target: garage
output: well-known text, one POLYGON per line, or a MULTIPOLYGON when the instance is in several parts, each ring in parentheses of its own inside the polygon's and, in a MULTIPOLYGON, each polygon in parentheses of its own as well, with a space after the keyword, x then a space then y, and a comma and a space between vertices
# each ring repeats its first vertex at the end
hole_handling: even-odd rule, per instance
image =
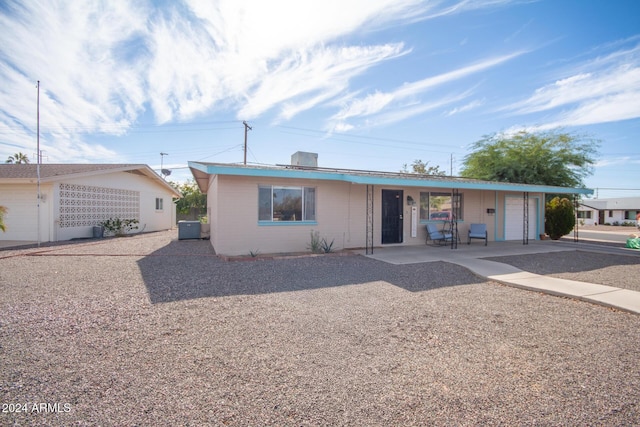
MULTIPOLYGON (((523 235, 524 201, 522 196, 518 197, 506 197, 505 202, 505 240, 523 240, 523 235)), ((528 238, 533 240, 537 239, 539 218, 538 214, 539 198, 528 198, 528 216, 529 220, 528 229, 528 238)))
POLYGON ((4 220, 7 230, 2 236, 3 240, 20 240, 37 241, 37 218, 38 214, 37 205, 37 192, 35 186, 19 185, 7 185, 2 190, 0 200, 0 205, 6 206, 8 210, 4 220))

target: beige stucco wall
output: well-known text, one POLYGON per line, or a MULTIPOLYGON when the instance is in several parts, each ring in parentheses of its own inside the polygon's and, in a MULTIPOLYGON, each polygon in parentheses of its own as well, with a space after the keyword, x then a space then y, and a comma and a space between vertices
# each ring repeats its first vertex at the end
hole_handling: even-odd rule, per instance
MULTIPOLYGON (((139 209, 140 215, 138 229, 132 232, 145 232, 172 229, 175 225, 175 213, 176 207, 173 201, 171 193, 144 176, 126 172, 116 172, 100 175, 65 179, 61 182, 65 183, 117 189, 125 189, 139 192, 139 209), (156 198, 163 198, 163 210, 155 209, 156 198)), ((67 227, 63 228, 59 226, 59 182, 53 184, 54 191, 53 220, 53 234, 50 239, 54 241, 65 240, 73 238, 92 237, 93 233, 93 226, 73 227, 67 227)))
MULTIPOLYGON (((374 245, 381 246, 380 219, 382 209, 381 202, 383 189, 390 189, 403 190, 403 245, 424 245, 427 237, 425 222, 420 220, 419 204, 421 192, 443 192, 443 189, 416 187, 382 187, 376 186, 374 194, 374 213, 377 224, 374 228, 374 245), (411 207, 406 202, 407 196, 411 196, 416 203, 418 219, 416 237, 411 237, 411 207)), ((496 209, 496 193, 492 191, 470 190, 460 190, 463 200, 463 218, 458 220, 458 231, 461 242, 466 242, 470 223, 483 223, 487 225, 489 240, 494 240, 496 225, 496 214, 488 214, 487 209, 496 209)), ((440 226, 441 221, 435 222, 440 226)))
MULTIPOLYGON (((334 242, 334 249, 364 248, 366 244, 366 186, 336 181, 312 180, 299 180, 227 176, 214 176, 209 178, 208 205, 210 209, 211 243, 219 255, 246 255, 257 250, 261 253, 303 252, 308 250, 311 231, 318 231, 321 237, 334 242), (304 186, 316 188, 317 215, 315 224, 286 223, 263 225, 258 222, 258 185, 304 186)), ((486 223, 490 241, 504 239, 504 195, 494 191, 470 190, 459 190, 463 197, 463 218, 457 223, 461 243, 466 243, 469 225, 473 223, 486 223), (488 213, 486 209, 495 209, 495 214, 488 213)), ((425 222, 419 220, 418 208, 417 235, 411 237, 411 207, 407 202, 407 196, 411 196, 419 209, 420 192, 443 191, 440 189, 411 187, 374 186, 374 246, 381 246, 382 190, 403 190, 403 245, 424 245, 426 240, 425 222)), ((531 198, 543 196, 540 194, 530 194, 531 198)), ((513 196, 522 197, 522 193, 514 193, 513 196)), ((544 218, 543 214, 539 212, 539 218, 544 218)))
POLYGON ((334 241, 333 249, 364 246, 364 215, 365 209, 364 188, 346 183, 334 181, 301 180, 297 181, 272 178, 260 178, 225 176, 216 176, 210 179, 208 194, 208 205, 211 210, 211 242, 218 254, 229 255, 246 255, 253 251, 264 253, 295 252, 306 251, 309 244, 311 231, 316 231, 329 242, 334 241), (258 223, 258 185, 306 186, 316 188, 316 224, 284 223, 274 223, 267 225, 258 223))
MULTIPOLYGON (((41 184, 40 215, 40 242, 68 240, 74 238, 93 237, 93 226, 69 227, 60 227, 60 183, 139 191, 140 197, 140 218, 139 231, 155 231, 169 229, 175 227, 175 205, 170 191, 164 189, 147 178, 136 174, 121 172, 100 175, 65 179, 60 182, 47 182, 41 184), (163 209, 155 211, 155 198, 163 198, 163 209)), ((0 233, 0 240, 38 241, 37 228, 38 207, 37 198, 37 184, 0 184, 0 204, 10 209, 5 217, 6 233, 0 233)))

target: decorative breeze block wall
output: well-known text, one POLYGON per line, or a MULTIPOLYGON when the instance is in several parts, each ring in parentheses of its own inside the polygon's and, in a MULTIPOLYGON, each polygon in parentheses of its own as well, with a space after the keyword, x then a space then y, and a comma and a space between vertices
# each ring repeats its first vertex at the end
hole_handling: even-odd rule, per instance
POLYGON ((97 225, 101 222, 111 218, 130 219, 140 219, 140 191, 73 184, 60 183, 59 188, 60 198, 59 211, 61 228, 97 225))

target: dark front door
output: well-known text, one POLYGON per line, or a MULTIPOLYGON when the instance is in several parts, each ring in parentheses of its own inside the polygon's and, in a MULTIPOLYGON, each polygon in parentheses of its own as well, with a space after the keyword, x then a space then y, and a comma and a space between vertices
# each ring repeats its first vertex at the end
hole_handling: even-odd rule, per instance
POLYGON ((402 243, 403 239, 403 190, 382 190, 382 244, 398 243, 402 243))

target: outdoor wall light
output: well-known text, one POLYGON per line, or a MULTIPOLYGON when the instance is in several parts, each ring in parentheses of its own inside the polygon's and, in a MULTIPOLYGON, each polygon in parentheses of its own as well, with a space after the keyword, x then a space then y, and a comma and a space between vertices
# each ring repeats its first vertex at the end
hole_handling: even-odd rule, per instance
POLYGON ((413 206, 415 203, 413 198, 411 197, 413 196, 408 195, 407 198, 407 204, 411 206, 413 206))

